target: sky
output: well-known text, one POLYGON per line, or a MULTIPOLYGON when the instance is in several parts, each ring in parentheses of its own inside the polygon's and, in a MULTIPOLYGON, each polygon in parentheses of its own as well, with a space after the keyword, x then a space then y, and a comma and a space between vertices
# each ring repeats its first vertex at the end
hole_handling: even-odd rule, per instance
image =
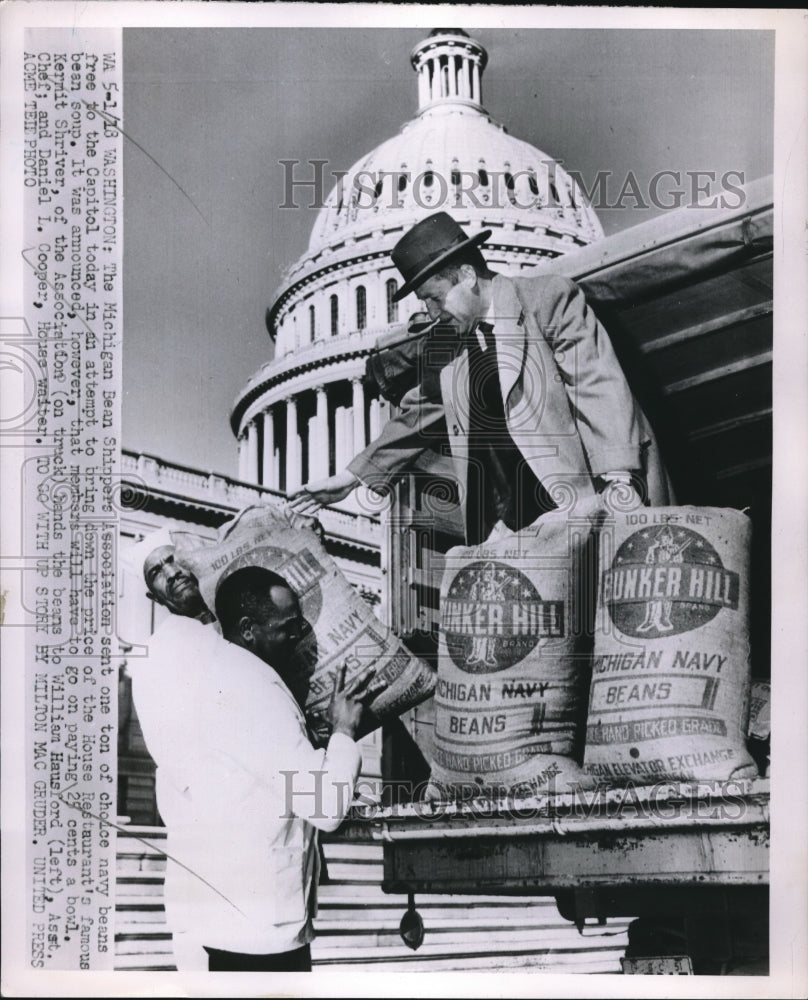
MULTIPOLYGON (((326 171, 345 170, 416 115, 418 88, 408 53, 431 29, 379 28, 124 29, 124 408, 123 446, 176 463, 235 477, 238 453, 228 420, 233 401, 252 373, 273 356, 263 317, 282 281, 283 272, 305 251, 317 210, 285 208, 283 160, 298 160, 302 176, 310 159, 327 160, 326 171)), ((751 180, 772 173, 774 33, 742 30, 490 29, 461 25, 488 49, 489 63, 482 80, 483 104, 494 119, 580 176, 588 190, 604 171, 609 205, 617 202, 628 174, 637 179, 641 197, 658 171, 712 171, 718 178, 732 170, 751 180)), ((627 194, 619 207, 597 209, 606 236, 647 220, 664 209, 640 206, 627 194)))

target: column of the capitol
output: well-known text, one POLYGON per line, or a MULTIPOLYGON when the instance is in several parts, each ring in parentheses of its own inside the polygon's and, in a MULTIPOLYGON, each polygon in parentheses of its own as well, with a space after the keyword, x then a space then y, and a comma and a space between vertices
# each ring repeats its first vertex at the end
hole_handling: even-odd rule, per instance
POLYGON ((365 448, 367 442, 365 438, 365 407, 364 386, 361 377, 354 377, 352 381, 353 429, 353 449, 355 454, 365 448))
POLYGON ((316 387, 316 411, 313 427, 314 433, 310 434, 309 447, 309 480, 314 480, 326 477, 329 473, 329 458, 330 446, 328 430, 328 400, 326 387, 321 385, 316 387))
POLYGON ((337 470, 343 470, 353 456, 352 444, 353 438, 353 427, 348 406, 338 406, 335 410, 334 418, 335 436, 335 465, 337 470))
POLYGON ((258 429, 255 419, 252 419, 247 426, 247 451, 246 478, 250 483, 258 484, 258 429))
POLYGON ((274 415, 272 409, 268 408, 263 415, 263 473, 262 480, 265 487, 276 489, 278 485, 276 476, 275 461, 274 415))
POLYGON ((243 431, 238 438, 238 477, 240 481, 246 481, 247 477, 247 443, 246 436, 243 431))
POLYGON ((418 76, 418 82, 419 104, 422 107, 430 101, 429 67, 427 63, 421 65, 418 76))
POLYGON ((373 398, 370 404, 370 436, 372 441, 378 436, 382 428, 382 424, 380 408, 380 400, 377 398, 373 398))
POLYGON ((286 492, 289 493, 299 488, 301 484, 301 453, 298 426, 297 401, 295 397, 290 397, 286 399, 287 415, 286 467, 286 492))

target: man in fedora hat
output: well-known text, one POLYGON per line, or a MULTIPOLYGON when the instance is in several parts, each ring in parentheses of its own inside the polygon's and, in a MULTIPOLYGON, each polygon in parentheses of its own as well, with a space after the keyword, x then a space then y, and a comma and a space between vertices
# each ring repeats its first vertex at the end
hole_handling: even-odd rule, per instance
POLYGON ((669 483, 650 426, 631 392, 608 337, 576 285, 564 277, 548 274, 512 278, 490 271, 478 247, 492 234, 488 229, 470 237, 447 213, 438 212, 417 223, 395 246, 391 255, 404 280, 396 296, 397 301, 414 291, 434 322, 453 325, 458 334, 455 351, 447 350, 444 337, 431 365, 427 350, 421 381, 403 396, 398 413, 371 444, 335 476, 308 484, 291 497, 292 508, 307 514, 347 496, 360 482, 379 490, 412 466, 427 448, 439 448, 447 437, 458 480, 467 542, 478 543, 500 522, 513 531, 525 527, 542 513, 560 506, 567 508, 617 482, 631 487, 652 506, 671 502, 669 483))

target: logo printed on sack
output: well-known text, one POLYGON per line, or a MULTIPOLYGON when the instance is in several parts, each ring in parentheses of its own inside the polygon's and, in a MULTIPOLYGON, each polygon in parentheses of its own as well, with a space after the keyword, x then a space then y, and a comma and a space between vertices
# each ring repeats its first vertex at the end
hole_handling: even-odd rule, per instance
POLYGON ((725 568, 717 552, 708 540, 691 529, 667 524, 659 528, 647 528, 632 534, 618 549, 611 568, 604 573, 602 584, 602 598, 613 622, 624 634, 640 638, 652 638, 683 633, 708 624, 723 608, 737 610, 739 597, 739 575, 725 568))
POLYGON ((564 637, 564 601, 543 601, 530 580, 513 567, 493 561, 477 561, 461 569, 450 584, 442 609, 442 628, 451 659, 458 668, 468 673, 492 673, 512 667, 532 652, 541 639, 564 637))

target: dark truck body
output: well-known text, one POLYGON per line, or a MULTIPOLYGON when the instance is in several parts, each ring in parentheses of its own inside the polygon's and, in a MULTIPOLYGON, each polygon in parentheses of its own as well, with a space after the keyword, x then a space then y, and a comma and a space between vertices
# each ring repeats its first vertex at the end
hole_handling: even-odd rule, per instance
MULTIPOLYGON (((515 811, 451 806, 432 814, 416 799, 427 775, 433 707, 427 701, 386 732, 383 759, 387 795, 383 806, 349 822, 348 835, 384 842, 384 890, 393 893, 488 893, 553 895, 563 916, 578 923, 620 915, 644 918, 632 926, 630 955, 689 955, 696 972, 718 973, 765 960, 768 952, 768 780, 763 778, 722 788, 680 785, 550 797, 515 811)), ((608 331, 634 391, 654 425, 680 503, 746 509, 753 523, 751 621, 753 678, 769 678, 772 447, 772 203, 770 179, 751 183, 737 207, 695 207, 677 211, 547 264, 548 269, 577 280, 608 331)), ((416 653, 435 660, 439 614, 438 599, 444 552, 462 542, 449 460, 438 448, 396 487, 387 530, 387 614, 390 625, 416 653)), ((420 346, 416 335, 405 347, 403 368, 388 368, 376 358, 375 372, 417 369, 420 346)))

